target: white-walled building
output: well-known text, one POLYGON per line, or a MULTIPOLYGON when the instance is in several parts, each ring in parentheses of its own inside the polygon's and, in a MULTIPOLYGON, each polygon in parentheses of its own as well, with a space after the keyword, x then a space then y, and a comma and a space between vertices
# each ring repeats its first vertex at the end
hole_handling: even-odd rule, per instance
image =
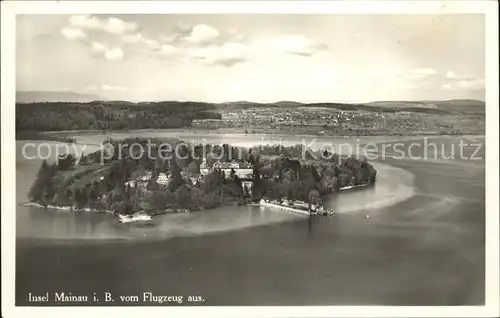
POLYGON ((218 162, 214 163, 213 168, 215 170, 220 170, 224 172, 226 178, 230 178, 232 171, 241 179, 253 179, 253 169, 250 163, 242 162, 237 162, 233 160, 232 162, 218 162))
MULTIPOLYGON (((134 180, 127 181, 125 184, 126 186, 135 187, 146 187, 152 177, 152 173, 151 171, 147 171, 144 175, 134 180)), ((170 180, 170 176, 165 173, 159 173, 157 180, 156 180, 159 185, 168 185, 168 184, 170 180)))
POLYGON ((204 156, 202 163, 200 165, 200 173, 203 177, 204 176, 208 174, 213 170, 209 168, 207 162, 206 163, 206 159, 204 156))
POLYGON ((200 173, 202 176, 206 175, 215 170, 219 170, 224 172, 226 178, 230 178, 232 171, 241 179, 253 179, 253 168, 251 164, 247 162, 238 162, 234 160, 231 162, 221 162, 219 161, 215 162, 211 168, 207 165, 206 158, 203 158, 203 162, 200 166, 200 173))
POLYGON ((159 173, 157 180, 157 183, 161 185, 168 185, 168 184, 170 180, 170 176, 164 173, 159 173))

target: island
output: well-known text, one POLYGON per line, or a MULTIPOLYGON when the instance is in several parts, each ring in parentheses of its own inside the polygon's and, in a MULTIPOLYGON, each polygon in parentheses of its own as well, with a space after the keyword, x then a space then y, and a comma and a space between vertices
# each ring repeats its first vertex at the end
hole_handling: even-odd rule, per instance
POLYGON ((130 220, 132 216, 146 219, 158 214, 185 211, 198 211, 222 206, 256 204, 272 204, 306 210, 310 213, 323 210, 321 202, 322 195, 371 186, 375 183, 377 170, 364 159, 332 153, 308 150, 303 152, 302 146, 264 145, 245 148, 224 144, 220 145, 188 143, 179 139, 126 138, 122 140, 109 139, 102 143, 100 150, 87 154, 83 154, 78 158, 69 153, 60 156, 55 163, 42 162, 35 180, 29 191, 29 202, 48 208, 108 212, 119 216, 122 221, 130 220))

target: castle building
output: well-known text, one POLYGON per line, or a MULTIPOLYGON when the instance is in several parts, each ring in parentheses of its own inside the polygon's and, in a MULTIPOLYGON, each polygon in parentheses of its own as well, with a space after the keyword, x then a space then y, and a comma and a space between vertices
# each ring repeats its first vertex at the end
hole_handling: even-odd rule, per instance
POLYGON ((218 162, 214 163, 213 168, 215 170, 220 170, 224 172, 226 178, 230 178, 233 171, 240 179, 253 179, 253 169, 250 163, 242 162, 237 162, 233 160, 232 162, 218 162))
POLYGON ((209 167, 206 161, 206 158, 204 158, 200 166, 200 175, 206 175, 215 170, 223 171, 226 178, 230 178, 233 171, 240 179, 245 180, 253 180, 253 168, 251 164, 247 162, 238 162, 234 160, 230 162, 222 162, 218 161, 213 164, 212 168, 209 167))

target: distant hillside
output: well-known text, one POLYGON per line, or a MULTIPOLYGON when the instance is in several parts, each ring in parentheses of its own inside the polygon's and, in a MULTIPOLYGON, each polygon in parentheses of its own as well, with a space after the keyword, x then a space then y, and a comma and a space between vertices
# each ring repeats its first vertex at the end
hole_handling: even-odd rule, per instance
POLYGON ((444 110, 452 112, 471 113, 485 113, 485 102, 477 100, 463 99, 465 100, 454 100, 442 101, 436 102, 438 108, 444 110))
POLYGON ((172 128, 189 127, 193 119, 221 119, 221 114, 217 112, 214 104, 190 102, 165 102, 137 103, 113 101, 94 101, 88 103, 62 102, 16 103, 16 131, 30 130, 39 131, 82 130, 110 130, 156 128, 172 128))
POLYGON ((286 107, 297 106, 302 106, 303 104, 303 103, 291 101, 280 101, 278 102, 272 103, 273 105, 286 107))
POLYGON ((430 101, 426 101, 428 102, 422 101, 374 101, 376 102, 365 103, 364 105, 370 106, 383 107, 400 107, 398 108, 407 107, 423 107, 438 108, 430 101))
POLYGON ((449 112, 468 113, 485 113, 485 104, 483 101, 466 99, 456 99, 452 100, 439 101, 435 100, 415 101, 380 101, 363 104, 367 106, 378 107, 399 108, 403 108, 406 110, 409 108, 413 109, 412 112, 419 108, 436 109, 449 112))
MULTIPOLYGON (((285 109, 312 108, 330 109, 340 111, 359 111, 388 113, 409 112, 442 115, 473 114, 485 115, 485 102, 474 100, 425 101, 387 101, 362 104, 330 103, 302 103, 287 101, 272 103, 257 103, 244 101, 229 103, 180 102, 176 101, 148 102, 135 103, 126 101, 113 101, 105 100, 100 96, 78 94, 64 91, 65 97, 59 92, 51 95, 44 91, 42 98, 42 102, 30 103, 18 101, 16 105, 16 130, 49 131, 91 129, 108 130, 125 129, 162 128, 175 128, 191 126, 193 120, 204 119, 222 119, 222 113, 252 108, 265 108, 275 109, 277 114, 285 109), (48 102, 49 97, 53 98, 82 99, 91 99, 91 102, 48 102)), ((41 95, 25 93, 33 98, 41 95)))
POLYGON ((105 97, 93 94, 83 94, 67 91, 17 91, 16 94, 16 103, 29 103, 52 102, 71 102, 84 103, 93 101, 98 100, 108 100, 105 97))
POLYGON ((413 104, 409 104, 404 107, 396 106, 404 102, 378 102, 366 104, 359 104, 337 103, 328 102, 322 103, 305 103, 286 101, 271 103, 260 103, 241 101, 239 102, 215 104, 217 108, 225 111, 251 108, 255 107, 276 108, 296 108, 300 107, 305 108, 324 108, 335 109, 343 111, 353 111, 384 112, 391 113, 405 111, 428 113, 445 114, 450 112, 447 110, 436 107, 422 107, 422 101, 417 105, 413 104))

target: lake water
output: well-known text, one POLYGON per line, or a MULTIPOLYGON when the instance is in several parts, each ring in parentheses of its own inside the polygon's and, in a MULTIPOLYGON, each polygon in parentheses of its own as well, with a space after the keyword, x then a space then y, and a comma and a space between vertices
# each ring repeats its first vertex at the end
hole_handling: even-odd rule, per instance
POLYGON ((155 138, 178 138, 188 142, 219 144, 226 143, 234 146, 247 147, 251 147, 255 145, 273 145, 280 144, 287 146, 300 144, 309 146, 313 149, 317 149, 323 143, 330 143, 334 145, 343 144, 347 144, 351 145, 371 143, 403 141, 417 139, 421 139, 423 136, 371 136, 349 137, 299 135, 295 136, 280 134, 248 134, 237 132, 224 132, 212 130, 193 130, 189 131, 171 130, 145 129, 145 130, 109 132, 105 134, 88 132, 90 133, 75 135, 69 132, 65 134, 75 138, 77 143, 98 145, 109 138, 116 139, 122 139, 136 136, 155 138))
MULTIPOLYGON (((462 164, 401 160, 375 162, 378 173, 376 186, 365 190, 329 196, 325 203, 339 212, 335 217, 309 218, 287 212, 255 207, 222 208, 203 212, 157 216, 152 225, 120 224, 110 214, 61 212, 18 206, 16 213, 17 248, 16 301, 18 305, 27 305, 27 292, 67 291, 83 294, 110 292, 123 295, 135 295, 147 290, 159 295, 203 295, 206 305, 316 305, 339 304, 433 305, 480 304, 484 299, 484 164, 462 164)), ((16 203, 21 204, 26 201, 26 193, 40 164, 19 156, 23 144, 18 142, 16 176, 16 203)))
MULTIPOLYGON (((40 213, 41 208, 29 207, 22 205, 28 200, 26 195, 40 165, 40 160, 26 160, 23 155, 19 155, 17 163, 17 201, 18 205, 17 218, 17 237, 62 239, 163 239, 178 236, 185 236, 224 231, 287 221, 304 220, 303 216, 288 212, 253 206, 241 207, 225 207, 206 211, 202 213, 188 213, 172 214, 156 216, 151 224, 143 225, 135 224, 121 224, 116 222, 116 217, 108 214, 54 210, 48 209, 40 213)), ((365 217, 369 217, 368 210, 391 205, 409 198, 413 195, 413 175, 405 170, 380 163, 374 163, 379 175, 378 182, 374 187, 325 197, 325 207, 334 209, 338 213, 365 213, 365 217)), ((43 159, 56 152, 57 142, 50 142, 41 147, 41 143, 37 142, 35 147, 26 148, 26 158, 33 158, 36 154, 35 149, 39 149, 43 159)), ((92 151, 100 148, 91 144, 97 137, 90 136, 80 140, 87 150, 92 151)), ((26 142, 17 142, 18 154, 22 154, 26 142)), ((75 145, 78 152, 82 150, 83 145, 75 145)), ((52 162, 56 156, 51 156, 47 161, 52 162)), ((236 144, 243 141, 234 139, 236 144)))

